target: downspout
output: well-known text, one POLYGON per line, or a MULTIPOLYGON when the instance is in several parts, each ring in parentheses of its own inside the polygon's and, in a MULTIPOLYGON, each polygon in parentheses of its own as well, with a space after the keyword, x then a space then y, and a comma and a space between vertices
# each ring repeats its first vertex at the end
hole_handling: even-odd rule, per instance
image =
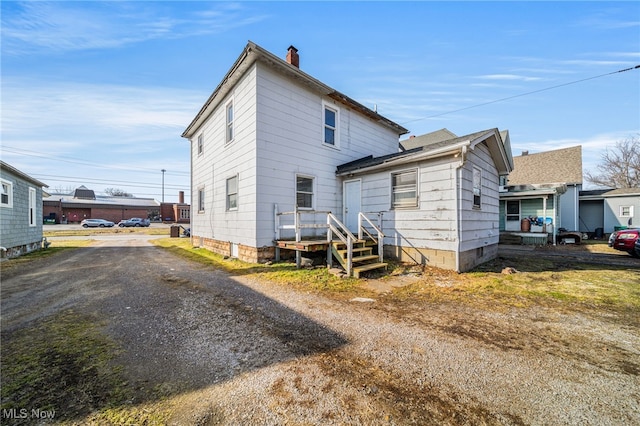
POLYGON ((468 145, 461 146, 460 162, 456 167, 456 181, 458 193, 456 204, 456 247, 455 254, 456 272, 460 272, 460 258, 461 240, 462 234, 461 230, 462 218, 462 168, 466 160, 466 156, 468 151, 468 145))

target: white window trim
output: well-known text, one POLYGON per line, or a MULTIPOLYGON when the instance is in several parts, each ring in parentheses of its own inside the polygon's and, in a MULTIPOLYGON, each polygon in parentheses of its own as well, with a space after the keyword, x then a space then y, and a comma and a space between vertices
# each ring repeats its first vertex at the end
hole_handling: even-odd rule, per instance
POLYGON ((294 184, 294 204, 298 210, 313 210, 315 206, 316 182, 316 180, 314 176, 307 175, 303 174, 296 174, 294 184), (306 178, 311 179, 312 183, 311 203, 311 207, 297 207, 297 193, 298 195, 297 181, 298 177, 306 178))
POLYGON ((237 211, 239 207, 239 182, 240 182, 238 174, 226 178, 225 183, 225 203, 226 211, 237 211), (236 198, 236 206, 234 207, 230 207, 229 204, 229 197, 230 193, 228 191, 228 186, 229 180, 236 178, 236 193, 235 191, 236 198))
POLYGON ((197 201, 196 199, 197 205, 198 213, 204 213, 205 211, 205 205, 206 199, 205 186, 200 186, 202 187, 198 187, 197 196, 197 201), (201 202, 200 193, 202 193, 202 204, 201 202))
POLYGON ((482 208, 482 198, 483 176, 482 169, 478 167, 474 166, 472 169, 472 208, 478 210, 482 208), (475 191, 474 193, 475 185, 475 179, 476 171, 479 175, 479 204, 475 204, 475 191))
POLYGON ((420 201, 420 176, 418 168, 413 168, 411 169, 399 170, 391 172, 389 175, 390 191, 390 208, 393 210, 402 210, 419 209, 420 201), (399 206, 394 206, 394 202, 393 179, 394 175, 409 173, 415 172, 416 177, 416 181, 415 186, 416 190, 415 205, 399 206))
POLYGON ((202 132, 197 138, 197 154, 198 156, 203 155, 204 151, 204 135, 202 132))
POLYGON ((5 203, 0 203, 1 207, 6 208, 13 208, 13 183, 4 179, 0 179, 1 184, 7 186, 7 191, 8 191, 7 195, 8 201, 5 205, 5 203))
POLYGON ((634 206, 632 205, 625 205, 619 207, 619 217, 634 217, 634 206), (624 214, 623 208, 628 208, 629 210, 629 214, 624 214))
POLYGON ((334 149, 340 149, 340 108, 333 104, 324 101, 322 102, 321 117, 321 137, 322 145, 334 149), (324 141, 325 135, 325 109, 329 109, 335 112, 335 119, 336 121, 334 137, 334 144, 329 144, 324 141))
POLYGON ((231 144, 235 140, 236 132, 235 124, 236 110, 235 105, 234 98, 232 98, 227 102, 225 103, 224 112, 224 124, 225 140, 225 144, 231 144), (233 109, 233 117, 229 123, 228 119, 228 110, 230 105, 233 109), (231 127, 233 132, 233 136, 229 139, 229 127, 231 127))
POLYGON ((34 187, 29 187, 29 199, 28 218, 29 226, 34 228, 37 224, 37 205, 36 198, 37 192, 34 187))

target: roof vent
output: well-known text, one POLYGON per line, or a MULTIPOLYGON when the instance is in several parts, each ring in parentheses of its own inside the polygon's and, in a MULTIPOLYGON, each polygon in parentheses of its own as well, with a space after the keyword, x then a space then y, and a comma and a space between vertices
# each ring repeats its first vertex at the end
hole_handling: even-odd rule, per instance
POLYGON ((289 46, 286 58, 287 63, 291 64, 297 68, 299 68, 299 59, 298 50, 292 45, 290 46, 289 46))

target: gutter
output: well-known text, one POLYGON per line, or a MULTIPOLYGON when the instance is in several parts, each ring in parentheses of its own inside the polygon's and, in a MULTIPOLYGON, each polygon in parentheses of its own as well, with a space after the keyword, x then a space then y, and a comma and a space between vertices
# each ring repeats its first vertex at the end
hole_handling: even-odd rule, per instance
POLYGON ((461 149, 460 161, 456 168, 456 182, 458 193, 456 204, 456 239, 455 262, 456 272, 460 273, 460 255, 462 231, 461 232, 462 216, 462 181, 461 170, 465 163, 468 150, 468 145, 464 145, 461 149))
POLYGON ((411 162, 421 161, 421 160, 437 158, 445 156, 458 154, 462 149, 463 153, 463 158, 471 141, 468 140, 452 146, 444 147, 439 149, 418 154, 410 154, 392 159, 379 164, 348 171, 337 173, 336 176, 348 176, 383 169, 392 167, 396 165, 411 162))

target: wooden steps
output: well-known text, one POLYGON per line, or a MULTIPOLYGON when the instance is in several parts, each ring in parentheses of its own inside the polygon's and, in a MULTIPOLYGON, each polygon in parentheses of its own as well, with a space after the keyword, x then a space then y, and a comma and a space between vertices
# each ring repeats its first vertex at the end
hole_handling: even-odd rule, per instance
MULTIPOLYGON (((386 268, 387 263, 379 262, 380 257, 376 254, 373 254, 373 247, 364 240, 356 240, 352 250, 352 273, 354 277, 359 278, 362 272, 378 269, 386 268)), ((346 245, 341 242, 332 242, 332 252, 334 256, 345 270, 348 270, 348 251, 346 245)))

